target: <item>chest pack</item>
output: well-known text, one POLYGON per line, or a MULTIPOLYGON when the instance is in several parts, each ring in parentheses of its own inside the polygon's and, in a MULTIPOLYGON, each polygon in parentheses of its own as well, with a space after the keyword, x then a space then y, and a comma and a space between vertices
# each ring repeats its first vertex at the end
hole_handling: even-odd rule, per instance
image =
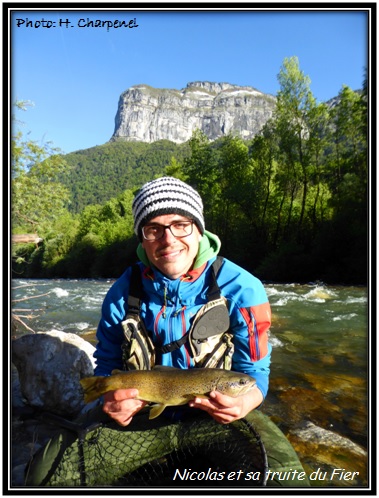
POLYGON ((231 369, 232 357, 234 350, 234 346, 232 342, 232 335, 229 331, 230 321, 226 299, 221 294, 217 281, 217 275, 223 262, 222 256, 217 258, 211 267, 209 288, 207 294, 207 302, 200 309, 195 316, 188 332, 179 339, 163 346, 158 346, 153 344, 152 338, 141 317, 141 305, 143 294, 142 280, 138 264, 133 266, 132 270, 128 300, 128 311, 125 319, 122 323, 125 338, 122 348, 124 370, 151 370, 156 364, 160 364, 159 358, 165 354, 172 353, 188 342, 190 353, 196 367, 209 368, 218 368, 231 369))

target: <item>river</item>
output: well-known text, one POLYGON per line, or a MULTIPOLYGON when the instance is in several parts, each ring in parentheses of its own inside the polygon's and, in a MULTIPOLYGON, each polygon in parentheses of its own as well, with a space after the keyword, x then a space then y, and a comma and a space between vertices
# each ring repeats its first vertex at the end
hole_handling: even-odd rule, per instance
MULTIPOLYGON (((368 351, 370 344, 368 333, 368 304, 367 289, 363 287, 328 286, 319 283, 310 285, 287 284, 266 284, 265 288, 272 308, 273 316, 270 338, 273 348, 269 393, 261 410, 270 416, 286 435, 297 452, 313 486, 332 487, 367 487, 368 405, 368 351)), ((12 299, 34 298, 14 304, 17 309, 34 310, 37 317, 26 322, 36 331, 59 330, 76 333, 94 344, 95 340, 94 334, 100 315, 101 303, 113 280, 37 280, 14 279, 12 299)), ((30 311, 18 313, 28 315, 30 311)))

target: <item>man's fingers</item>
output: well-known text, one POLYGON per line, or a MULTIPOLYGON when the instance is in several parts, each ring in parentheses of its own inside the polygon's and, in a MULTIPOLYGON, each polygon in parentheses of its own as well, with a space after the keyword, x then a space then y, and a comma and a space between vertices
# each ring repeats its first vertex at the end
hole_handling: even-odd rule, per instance
POLYGON ((113 399, 116 401, 122 401, 128 399, 133 399, 137 397, 139 393, 137 389, 119 389, 115 391, 113 391, 113 399))

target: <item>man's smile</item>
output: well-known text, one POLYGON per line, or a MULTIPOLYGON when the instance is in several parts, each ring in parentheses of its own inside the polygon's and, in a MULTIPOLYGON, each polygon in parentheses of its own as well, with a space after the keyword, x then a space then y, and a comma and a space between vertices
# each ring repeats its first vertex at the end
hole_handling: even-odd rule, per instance
POLYGON ((165 250, 158 253, 158 258, 170 259, 174 259, 181 254, 184 249, 182 247, 181 249, 169 250, 165 250))

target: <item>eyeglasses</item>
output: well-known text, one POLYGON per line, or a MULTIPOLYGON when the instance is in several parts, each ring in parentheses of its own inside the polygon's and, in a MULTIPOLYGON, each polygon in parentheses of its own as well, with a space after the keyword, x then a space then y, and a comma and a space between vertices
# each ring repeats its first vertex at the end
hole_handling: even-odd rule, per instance
POLYGON ((183 238, 188 236, 192 234, 193 230, 193 225, 194 221, 177 221, 167 225, 161 225, 157 224, 147 225, 142 228, 142 234, 145 240, 152 241, 157 240, 163 237, 165 233, 166 229, 169 229, 172 235, 178 238, 183 238))

